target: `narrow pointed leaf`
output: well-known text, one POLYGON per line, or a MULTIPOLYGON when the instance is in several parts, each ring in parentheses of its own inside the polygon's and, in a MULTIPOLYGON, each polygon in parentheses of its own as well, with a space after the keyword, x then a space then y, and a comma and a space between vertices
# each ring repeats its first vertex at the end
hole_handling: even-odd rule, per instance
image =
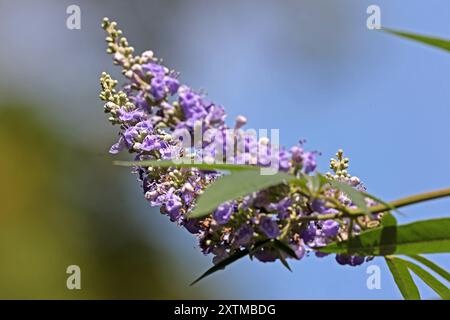
POLYGON ((216 272, 217 271, 225 269, 225 267, 238 260, 242 258, 261 247, 269 241, 268 239, 260 242, 256 244, 252 250, 246 249, 240 250, 228 257, 223 260, 209 269, 198 278, 189 285, 191 286, 195 284, 204 278, 216 272))
POLYGON ((199 218, 209 214, 220 205, 225 202, 230 201, 257 191, 295 179, 295 177, 281 172, 271 175, 261 175, 259 170, 244 170, 246 171, 233 172, 229 175, 221 177, 209 186, 199 198, 196 206, 188 218, 199 218))
POLYGON ((428 272, 417 265, 409 261, 397 258, 394 259, 398 261, 403 264, 416 274, 420 278, 444 300, 450 300, 450 290, 447 286, 443 284, 432 275, 428 272))
POLYGON ((420 294, 418 289, 407 267, 396 260, 390 257, 386 257, 386 262, 392 275, 393 275, 394 280, 398 287, 402 295, 405 300, 420 300, 420 294))
POLYGON ((132 166, 151 167, 166 167, 189 168, 197 168, 201 170, 216 171, 222 170, 231 171, 256 170, 254 171, 260 170, 260 168, 255 166, 244 165, 224 164, 212 164, 188 162, 184 163, 176 163, 170 160, 145 160, 143 161, 114 161, 114 165, 130 167, 132 166))
POLYGON ((391 29, 385 28, 381 29, 388 33, 408 39, 423 43, 424 44, 438 48, 442 49, 443 50, 450 51, 450 40, 440 38, 432 36, 427 36, 408 32, 391 29))
POLYGON ((421 263, 426 266, 437 274, 438 274, 443 278, 450 282, 450 273, 445 270, 433 262, 420 255, 411 255, 409 257, 421 263))
POLYGON ((366 196, 361 192, 357 190, 350 185, 349 184, 338 181, 333 180, 329 180, 330 185, 334 188, 338 189, 346 194, 352 201, 357 207, 364 211, 364 213, 369 214, 371 213, 368 209, 366 201, 366 196))
POLYGON ((346 253, 367 256, 382 256, 396 254, 412 255, 426 253, 446 253, 450 252, 450 218, 441 218, 422 221, 412 223, 398 226, 383 226, 362 232, 361 234, 352 238, 351 241, 335 242, 328 245, 320 249, 321 252, 328 253, 346 253))
POLYGON ((275 239, 273 241, 273 246, 287 254, 289 256, 293 258, 297 259, 297 256, 294 251, 290 246, 279 240, 275 239))
POLYGON ((217 271, 225 269, 225 267, 234 262, 244 257, 250 253, 249 249, 246 249, 239 251, 228 257, 223 260, 209 269, 198 278, 190 284, 191 286, 195 284, 204 278, 212 274, 217 271))
POLYGON ((291 272, 292 272, 292 270, 289 265, 285 258, 281 255, 279 255, 280 260, 284 267, 291 272))

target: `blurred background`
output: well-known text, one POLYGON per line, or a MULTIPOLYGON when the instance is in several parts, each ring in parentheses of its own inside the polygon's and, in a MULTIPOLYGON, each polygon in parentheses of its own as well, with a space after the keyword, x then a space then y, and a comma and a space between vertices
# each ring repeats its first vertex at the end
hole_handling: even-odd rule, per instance
MULTIPOLYGON (((330 0, 251 1, 163 0, 141 1, 48 1, 0 0, 0 298, 100 298, 333 299, 401 299, 382 259, 355 268, 337 265, 333 257, 319 258, 312 256, 291 264, 294 272, 290 273, 279 264, 263 264, 244 259, 192 287, 188 284, 211 265, 211 258, 203 256, 196 247, 196 239, 169 221, 145 201, 138 184, 127 168, 114 167, 108 149, 116 140, 116 129, 108 124, 98 97, 100 72, 107 71, 118 77, 120 73, 105 52, 104 34, 99 24, 104 16, 114 19, 138 52, 151 49, 169 65, 182 73, 181 80, 197 89, 205 89, 211 99, 225 105, 231 124, 237 114, 246 114, 251 128, 280 128, 281 143, 288 146, 305 137, 308 141, 307 147, 321 151, 320 170, 327 171, 329 158, 341 147, 351 158, 350 170, 364 181, 370 192, 387 200, 450 185, 450 136, 450 54, 374 31, 366 29, 367 7, 372 4, 380 5, 383 26, 450 38, 450 2, 441 0, 402 1, 330 0), (66 285, 66 267, 73 264, 81 267, 81 290, 67 290, 66 285), (71 3, 81 7, 81 30, 66 29, 66 9, 71 3), (382 269, 381 290, 368 290, 366 267, 375 263, 382 269)), ((448 215, 450 202, 443 200, 403 210, 402 222, 448 215)), ((431 259, 450 269, 448 256, 434 254, 431 259)), ((436 298, 431 290, 421 285, 424 298, 436 298)))

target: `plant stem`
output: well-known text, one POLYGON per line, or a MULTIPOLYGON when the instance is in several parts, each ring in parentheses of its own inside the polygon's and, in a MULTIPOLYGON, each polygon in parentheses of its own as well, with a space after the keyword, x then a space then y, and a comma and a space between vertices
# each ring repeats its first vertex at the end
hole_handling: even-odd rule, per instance
POLYGON ((312 216, 307 216, 295 218, 300 222, 307 221, 314 221, 323 220, 334 219, 339 218, 344 216, 344 214, 342 213, 334 213, 330 214, 324 214, 312 216))
MULTIPOLYGON (((375 206, 369 207, 368 210, 372 213, 378 213, 391 210, 390 206, 391 207, 398 208, 418 203, 445 197, 450 196, 450 188, 441 189, 429 192, 422 193, 415 195, 405 197, 388 203, 389 206, 383 204, 375 206)), ((360 216, 365 214, 363 210, 359 209, 353 209, 349 211, 350 215, 360 216)))
MULTIPOLYGON (((382 205, 373 206, 368 208, 369 212, 373 214, 388 211, 394 208, 396 209, 402 207, 418 203, 450 196, 450 188, 445 188, 447 189, 442 189, 410 196, 406 197, 390 202, 386 205, 380 204, 382 205)), ((311 216, 299 217, 297 221, 313 221, 333 219, 349 216, 354 217, 367 215, 362 209, 350 209, 345 213, 342 212, 338 213, 328 214, 324 214, 316 216, 311 216)))

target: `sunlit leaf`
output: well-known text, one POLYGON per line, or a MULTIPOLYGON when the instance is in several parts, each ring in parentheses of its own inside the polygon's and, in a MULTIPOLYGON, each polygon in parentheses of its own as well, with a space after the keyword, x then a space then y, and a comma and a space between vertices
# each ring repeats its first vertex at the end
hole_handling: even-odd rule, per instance
POLYGON ((216 171, 222 170, 231 171, 235 171, 252 170, 257 171, 261 168, 254 166, 245 165, 223 164, 212 164, 188 162, 184 163, 176 163, 170 160, 145 160, 143 161, 114 161, 114 165, 130 167, 132 166, 149 167, 166 167, 189 168, 197 168, 201 170, 216 171))
POLYGON ((393 214, 389 212, 385 212, 381 220, 381 225, 384 227, 389 227, 396 226, 397 224, 397 220, 393 214))
POLYGON ((394 259, 407 267, 412 271, 420 278, 431 288, 443 299, 450 300, 450 290, 447 286, 443 284, 432 275, 428 272, 417 265, 409 261, 397 258, 394 259))
POLYGON ((409 257, 423 264, 433 271, 440 275, 441 276, 449 282, 450 282, 450 273, 445 270, 433 262, 429 260, 422 256, 416 255, 411 255, 409 257))
POLYGON ((394 280, 398 287, 404 299, 409 300, 420 300, 420 294, 418 289, 407 267, 399 262, 394 258, 390 257, 386 257, 386 262, 393 276, 394 280))
POLYGON ((273 175, 261 175, 259 171, 253 170, 244 170, 246 171, 233 172, 229 175, 221 177, 209 186, 199 198, 196 206, 188 218, 199 218, 208 215, 220 205, 225 202, 230 201, 257 191, 295 179, 294 176, 281 172, 279 172, 273 175))
POLYGON ((410 255, 426 253, 445 253, 450 252, 450 218, 441 218, 416 222, 404 225, 396 226, 383 226, 362 232, 361 234, 352 238, 351 241, 335 242, 328 245, 320 249, 321 252, 330 253, 346 253, 367 256, 373 256, 399 254, 410 255))
POLYGON ((346 183, 334 180, 329 180, 330 185, 334 188, 339 190, 345 193, 352 201, 357 207, 363 210, 365 214, 370 214, 366 201, 366 196, 361 192, 357 190, 353 187, 350 185, 346 183))

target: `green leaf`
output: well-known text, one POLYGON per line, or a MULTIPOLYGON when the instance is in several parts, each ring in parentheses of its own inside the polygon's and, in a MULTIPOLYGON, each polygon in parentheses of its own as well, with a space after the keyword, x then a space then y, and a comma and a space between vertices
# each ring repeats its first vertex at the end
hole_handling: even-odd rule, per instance
POLYGON ((319 193, 322 188, 328 181, 328 179, 324 176, 321 174, 317 172, 314 176, 305 176, 307 180, 308 179, 309 179, 311 184, 311 188, 314 193, 319 193))
POLYGON ((345 253, 366 256, 382 256, 396 254, 412 255, 426 253, 446 253, 450 252, 450 218, 441 218, 416 222, 404 225, 396 226, 385 226, 365 231, 349 240, 341 242, 334 242, 319 250, 322 252, 327 253, 345 253))
POLYGON ((440 275, 441 276, 449 282, 450 282, 450 273, 445 270, 433 262, 429 260, 422 256, 418 255, 411 255, 409 257, 423 264, 433 271, 440 275))
POLYGON ((209 214, 220 205, 225 202, 230 201, 257 191, 295 179, 294 176, 281 172, 279 172, 273 175, 261 175, 259 171, 255 170, 244 170, 246 171, 233 172, 229 175, 223 176, 206 188, 204 192, 199 198, 196 206, 192 212, 187 216, 190 218, 199 218, 209 214))
POLYGON ((290 246, 283 242, 277 239, 275 239, 271 242, 273 242, 273 246, 287 254, 289 256, 293 258, 297 259, 297 256, 294 251, 290 246))
POLYGON ((396 208, 391 204, 384 201, 377 197, 365 192, 357 190, 349 184, 342 182, 334 180, 328 180, 328 181, 332 187, 338 189, 343 192, 352 200, 354 204, 366 214, 370 214, 370 211, 368 207, 365 198, 369 198, 380 204, 381 204, 392 210, 396 210, 396 208))
POLYGON ((420 300, 420 294, 418 289, 407 267, 399 262, 395 258, 391 257, 386 257, 385 260, 393 276, 394 280, 398 287, 404 299, 409 300, 420 300))
POLYGON ((338 189, 346 194, 358 208, 362 209, 365 213, 369 215, 370 213, 367 206, 365 198, 367 196, 350 185, 346 183, 334 180, 328 180, 330 184, 333 188, 338 189))
POLYGON ((384 227, 392 227, 397 225, 397 221, 394 215, 393 216, 391 212, 386 212, 385 214, 384 212, 381 221, 381 225, 384 227))
POLYGON ((189 168, 197 168, 201 170, 216 171, 220 170, 235 171, 251 170, 254 171, 260 170, 260 167, 254 166, 244 165, 222 164, 210 164, 200 163, 198 164, 187 160, 183 163, 175 163, 170 160, 146 160, 142 161, 114 161, 114 165, 130 167, 132 166, 151 167, 166 167, 189 168))
POLYGON ((290 271, 291 273, 292 271, 292 270, 289 265, 285 258, 280 254, 279 255, 280 260, 284 267, 290 271))
POLYGON ((427 45, 439 48, 448 51, 450 51, 450 40, 443 39, 438 37, 428 36, 402 31, 385 28, 383 28, 382 31, 398 36, 408 39, 423 43, 427 45))
POLYGON ((417 265, 409 261, 397 258, 393 258, 407 267, 412 271, 420 278, 431 288, 443 299, 450 300, 450 289, 438 280, 432 275, 428 272, 417 265))
POLYGON ((254 248, 250 250, 249 249, 245 249, 238 251, 221 261, 220 262, 209 269, 198 278, 189 285, 191 286, 195 284, 204 278, 216 272, 217 271, 225 269, 225 267, 234 262, 244 257, 254 251, 260 248, 265 244, 271 240, 267 239, 259 242, 255 244, 254 248))

